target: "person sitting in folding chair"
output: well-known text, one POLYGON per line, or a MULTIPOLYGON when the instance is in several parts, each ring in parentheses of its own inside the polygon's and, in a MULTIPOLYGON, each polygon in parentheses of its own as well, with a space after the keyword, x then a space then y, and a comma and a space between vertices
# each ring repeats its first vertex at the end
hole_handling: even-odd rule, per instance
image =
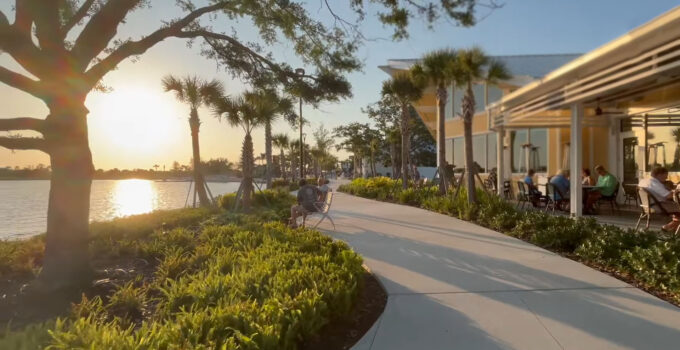
POLYGON ((307 184, 306 179, 301 179, 299 182, 300 187, 297 194, 297 200, 298 204, 291 207, 291 216, 289 219, 289 226, 292 228, 297 228, 297 218, 301 217, 306 217, 309 213, 316 212, 318 209, 315 204, 319 200, 321 192, 316 186, 307 184))
POLYGON ((318 182, 319 197, 317 202, 324 202, 327 194, 330 190, 329 184, 330 182, 322 177, 319 177, 318 182))
POLYGON ((668 178, 668 170, 663 167, 656 167, 651 171, 650 178, 640 180, 639 187, 645 188, 649 194, 655 197, 655 198, 666 212, 672 214, 672 221, 662 227, 664 231, 674 232, 680 225, 680 206, 674 200, 674 194, 679 190, 668 190, 664 183, 668 178))

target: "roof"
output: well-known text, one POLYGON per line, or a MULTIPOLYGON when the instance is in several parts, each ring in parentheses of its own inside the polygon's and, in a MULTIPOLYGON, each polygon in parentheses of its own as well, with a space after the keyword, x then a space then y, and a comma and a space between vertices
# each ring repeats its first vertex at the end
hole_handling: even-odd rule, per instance
MULTIPOLYGON (((504 63, 512 76, 525 76, 537 79, 543 77, 552 71, 581 56, 581 54, 537 54, 533 55, 508 55, 490 56, 504 63)), ((414 64, 420 60, 417 59, 394 59, 388 61, 388 65, 379 67, 389 73, 393 70, 404 70, 408 69, 414 64)))
POLYGON ((680 66, 678 59, 680 52, 680 5, 616 39, 558 68, 539 79, 507 95, 489 108, 494 116, 507 112, 527 115, 527 110, 514 110, 524 105, 531 106, 532 113, 558 108, 564 108, 572 103, 593 101, 616 93, 623 94, 625 88, 630 90, 637 87, 650 89, 655 84, 660 84, 665 80, 670 81, 678 77, 676 73, 680 66))

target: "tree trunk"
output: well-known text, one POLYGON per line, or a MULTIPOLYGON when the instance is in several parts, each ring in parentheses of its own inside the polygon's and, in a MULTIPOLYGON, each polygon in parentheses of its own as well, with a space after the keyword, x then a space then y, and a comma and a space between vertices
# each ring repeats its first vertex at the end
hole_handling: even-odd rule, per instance
POLYGON ((371 165, 370 164, 372 175, 372 177, 376 177, 376 173, 377 173, 375 165, 374 151, 371 149, 370 159, 371 165))
POLYGON ((466 178, 468 197, 468 203, 472 204, 476 204, 477 202, 475 186, 475 175, 477 170, 474 165, 472 136, 472 120, 475 108, 474 96, 472 90, 471 84, 468 84, 467 90, 462 103, 464 121, 464 144, 465 158, 466 178))
POLYGON ((242 204, 244 212, 249 212, 251 204, 251 197, 254 190, 253 187, 254 154, 254 153, 251 133, 247 132, 244 138, 242 149, 242 157, 241 161, 242 163, 243 177, 241 187, 242 185, 242 204))
POLYGON ((271 126, 271 122, 267 121, 265 125, 265 147, 266 169, 266 180, 267 188, 271 188, 273 167, 272 150, 272 141, 271 126))
POLYGON ((402 188, 405 189, 408 187, 408 167, 409 139, 409 118, 410 116, 408 104, 403 104, 402 106, 401 135, 402 139, 401 152, 401 168, 402 188))
POLYGON ((77 106, 65 107, 61 105, 50 107, 50 114, 46 119, 50 129, 44 133, 48 145, 52 171, 48 204, 46 244, 42 270, 38 278, 39 292, 55 291, 73 287, 78 288, 85 286, 92 278, 88 251, 90 194, 94 168, 88 139, 87 118, 87 110, 81 103, 77 106))
POLYGON ((446 163, 445 150, 445 111, 447 96, 447 90, 443 87, 439 87, 437 91, 438 110, 437 117, 438 126, 437 130, 438 162, 439 166, 438 169, 440 178, 439 187, 439 193, 442 195, 446 194, 447 188, 446 163))
POLYGON ((198 195, 201 208, 202 207, 207 207, 211 206, 211 202, 207 194, 205 186, 205 180, 202 173, 200 155, 199 134, 200 122, 197 110, 192 108, 189 121, 191 131, 193 154, 193 166, 194 188, 198 195))

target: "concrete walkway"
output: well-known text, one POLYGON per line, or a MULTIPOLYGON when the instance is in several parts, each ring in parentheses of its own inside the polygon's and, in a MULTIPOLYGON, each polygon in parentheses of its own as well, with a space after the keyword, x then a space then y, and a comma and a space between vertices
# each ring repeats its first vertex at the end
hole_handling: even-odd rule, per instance
POLYGON ((319 228, 336 238, 346 241, 358 252, 383 284, 389 296, 385 311, 379 320, 353 349, 359 350, 520 349, 680 349, 680 309, 612 277, 524 242, 454 218, 411 207, 383 203, 337 193, 330 213, 338 227, 336 231, 325 221, 319 228))

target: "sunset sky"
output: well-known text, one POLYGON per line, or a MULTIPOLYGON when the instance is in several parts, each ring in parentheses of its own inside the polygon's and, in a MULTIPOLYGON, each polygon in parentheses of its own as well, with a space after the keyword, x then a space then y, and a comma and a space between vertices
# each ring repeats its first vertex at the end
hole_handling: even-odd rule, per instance
MULTIPOLYGON (((393 58, 416 58, 430 50, 447 46, 455 48, 477 44, 493 55, 557 53, 585 53, 617 37, 678 5, 678 0, 641 1, 637 0, 504 0, 505 6, 493 13, 473 28, 459 28, 442 21, 431 32, 420 22, 412 23, 410 39, 399 42, 380 40, 368 42, 359 53, 365 64, 364 70, 348 77, 353 86, 354 98, 335 104, 324 104, 318 109, 303 107, 303 115, 311 120, 313 130, 323 123, 328 129, 352 121, 368 121, 359 109, 379 98, 381 83, 388 76, 376 67, 393 58)), ((233 80, 213 62, 200 56, 198 44, 189 49, 183 40, 175 39, 158 44, 136 62, 126 61, 105 77, 104 83, 114 90, 109 93, 91 93, 86 104, 90 111, 89 119, 90 141, 96 168, 150 168, 155 164, 170 166, 176 160, 186 165, 192 155, 188 121, 188 107, 176 102, 172 94, 162 92, 161 77, 170 73, 177 76, 194 75, 208 79, 216 78, 223 81, 229 94, 236 95, 245 88, 241 82, 233 80)), ((224 157, 237 163, 243 134, 241 130, 219 122, 207 111, 201 111, 201 154, 204 159, 224 157)), ((173 1, 151 1, 153 8, 136 11, 120 29, 121 35, 136 38, 157 28, 161 20, 179 16, 173 1)), ((46 106, 34 98, 0 83, 0 118, 28 116, 42 118, 47 114, 46 106)), ((48 156, 36 151, 9 151, 0 147, 0 167, 49 164, 48 156)), ((362 28, 366 36, 388 38, 390 33, 373 19, 368 19, 362 28)), ((274 48, 275 57, 294 66, 299 62, 286 44, 274 48)), ((223 23, 225 30, 233 25, 242 39, 257 39, 248 23, 223 23)), ((258 130, 254 136, 256 155, 264 152, 263 130, 258 130)), ((292 127, 282 122, 274 127, 274 132, 286 132, 295 137, 292 127)), ((328 14, 319 11, 318 1, 312 1, 309 6, 311 14, 322 18, 328 14)), ((19 70, 6 54, 0 54, 0 65, 19 70)), ((1 1, 0 9, 12 19, 12 1, 1 1)), ((312 137, 308 126, 307 141, 312 137)))

